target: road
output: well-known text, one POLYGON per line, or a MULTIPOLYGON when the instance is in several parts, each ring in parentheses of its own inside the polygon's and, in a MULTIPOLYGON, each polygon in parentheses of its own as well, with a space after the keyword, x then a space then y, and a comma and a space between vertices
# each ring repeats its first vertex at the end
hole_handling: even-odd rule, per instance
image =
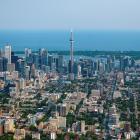
MULTIPOLYGON (((116 85, 117 81, 116 83, 117 79, 117 75, 115 74, 111 83, 112 83, 111 87, 111 91, 108 91, 106 99, 106 102, 108 102, 108 101, 112 103, 113 103, 113 98, 114 92, 116 89, 116 85)), ((106 113, 105 116, 105 122, 104 120, 105 124, 105 140, 108 140, 110 135, 109 134, 109 129, 108 125, 109 119, 109 108, 108 108, 106 113)))

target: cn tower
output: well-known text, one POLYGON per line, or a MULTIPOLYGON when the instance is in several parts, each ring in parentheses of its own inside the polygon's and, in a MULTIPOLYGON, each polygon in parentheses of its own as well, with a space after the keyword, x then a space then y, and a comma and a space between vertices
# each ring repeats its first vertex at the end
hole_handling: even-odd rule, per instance
POLYGON ((74 58, 73 53, 73 48, 74 42, 73 35, 73 31, 71 29, 70 40, 70 72, 72 75, 73 71, 73 66, 74 60, 73 56, 74 58))

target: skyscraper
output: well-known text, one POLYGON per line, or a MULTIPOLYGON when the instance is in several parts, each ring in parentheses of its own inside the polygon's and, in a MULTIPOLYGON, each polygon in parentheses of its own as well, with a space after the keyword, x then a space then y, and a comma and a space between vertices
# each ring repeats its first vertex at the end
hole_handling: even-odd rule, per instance
POLYGON ((53 56, 52 55, 48 55, 48 65, 50 68, 51 70, 52 68, 53 60, 53 56))
POLYGON ((25 78, 25 69, 26 65, 25 60, 19 59, 17 63, 18 70, 20 78, 25 78))
POLYGON ((33 53, 35 54, 32 54, 33 59, 33 63, 36 69, 40 68, 39 67, 39 55, 37 53, 33 53))
POLYGON ((25 76, 26 80, 30 80, 30 66, 26 66, 25 69, 25 76))
POLYGON ((59 73, 62 73, 63 69, 63 60, 64 62, 63 57, 62 55, 59 55, 56 62, 56 68, 59 73))
POLYGON ((25 57, 28 58, 32 52, 33 51, 29 48, 25 48, 25 57))
POLYGON ((43 48, 44 49, 39 49, 39 64, 41 65, 40 67, 41 69, 42 65, 45 65, 46 66, 48 62, 48 51, 47 50, 43 48))
POLYGON ((3 57, 3 51, 1 47, 0 50, 0 57, 3 57))
POLYGON ((11 64, 11 46, 10 45, 6 45, 5 48, 5 58, 9 59, 8 60, 8 64, 11 64))
POLYGON ((7 67, 8 59, 4 57, 0 57, 0 72, 6 71, 7 69, 7 67))

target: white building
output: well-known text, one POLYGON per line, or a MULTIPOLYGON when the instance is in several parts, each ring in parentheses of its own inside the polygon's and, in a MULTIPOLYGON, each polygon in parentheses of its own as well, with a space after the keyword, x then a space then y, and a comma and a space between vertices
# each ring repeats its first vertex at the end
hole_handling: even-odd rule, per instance
POLYGON ((79 64, 78 67, 77 78, 81 78, 82 74, 81 73, 81 66, 79 64))
POLYGON ((11 47, 12 46, 8 45, 6 46, 5 47, 5 58, 9 59, 8 60, 8 64, 11 64, 11 47))
POLYGON ((25 71, 26 80, 29 80, 30 78, 30 66, 26 66, 25 71))
POLYGON ((24 89, 25 87, 25 81, 22 77, 19 81, 19 87, 20 89, 24 89))
POLYGON ((26 58, 29 57, 32 52, 30 48, 25 48, 25 56, 26 58))
POLYGON ((14 120, 13 119, 9 119, 5 121, 4 128, 4 132, 6 133, 10 132, 14 132, 15 128, 14 127, 14 120))
POLYGON ((51 132, 50 137, 51 140, 55 140, 56 138, 56 133, 55 132, 51 132))
POLYGON ((81 133, 85 134, 85 121, 81 121, 81 133))

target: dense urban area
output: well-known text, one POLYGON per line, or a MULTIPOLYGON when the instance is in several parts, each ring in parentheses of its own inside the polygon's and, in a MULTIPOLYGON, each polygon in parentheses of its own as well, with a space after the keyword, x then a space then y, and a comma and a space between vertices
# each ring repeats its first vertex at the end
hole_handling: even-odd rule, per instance
POLYGON ((105 53, 104 55, 98 54, 95 55, 94 52, 83 52, 87 55, 75 55, 74 48, 74 42, 72 33, 71 32, 70 43, 70 49, 69 56, 64 53, 59 54, 55 52, 49 52, 45 49, 42 48, 35 52, 29 48, 25 48, 24 54, 14 53, 10 45, 6 45, 0 52, 0 140, 78 140, 103 140, 101 139, 110 140, 138 140, 140 136, 140 61, 138 58, 138 54, 131 56, 126 53, 105 53))

